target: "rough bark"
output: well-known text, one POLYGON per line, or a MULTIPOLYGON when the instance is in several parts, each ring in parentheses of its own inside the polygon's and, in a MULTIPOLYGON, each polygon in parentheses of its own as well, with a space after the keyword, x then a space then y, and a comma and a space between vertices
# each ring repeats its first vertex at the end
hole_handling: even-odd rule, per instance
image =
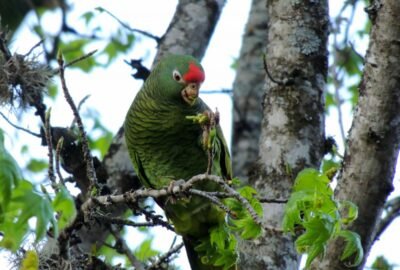
POLYGON ((258 144, 261 131, 262 109, 261 103, 264 92, 263 89, 265 74, 263 67, 263 54, 265 51, 265 41, 267 37, 266 26, 267 28, 267 12, 265 0, 253 0, 252 3, 248 21, 245 28, 245 32, 242 41, 242 47, 240 53, 235 80, 233 86, 233 98, 234 102, 233 121, 232 164, 235 177, 239 177, 243 181, 247 181, 248 173, 256 160, 258 155, 258 144))
MULTIPOLYGON (((175 14, 167 31, 160 42, 156 60, 162 55, 168 52, 193 55, 201 60, 203 56, 220 15, 225 1, 223 0, 203 0, 194 2, 186 0, 181 0, 178 4, 175 14), (196 13, 200 16, 191 16, 196 13)), ((137 184, 137 178, 128 154, 125 142, 123 129, 122 127, 113 140, 108 153, 102 162, 105 172, 108 176, 107 183, 111 193, 117 193, 128 190, 137 184)), ((80 260, 82 253, 90 253, 94 244, 98 243, 102 245, 104 239, 109 233, 108 229, 100 224, 91 224, 90 228, 83 226, 73 233, 79 236, 80 243, 77 249, 71 249, 70 260, 80 260)), ((51 247, 46 247, 47 250, 52 250, 52 253, 57 252, 56 243, 50 240, 51 247)))
MULTIPOLYGON (((367 52, 363 77, 359 89, 359 98, 348 140, 348 147, 344 158, 343 165, 336 190, 336 198, 342 200, 350 200, 359 207, 359 217, 348 229, 355 231, 361 236, 364 251, 367 255, 373 243, 375 227, 381 216, 385 201, 393 188, 392 184, 400 143, 400 24, 398 18, 400 11, 400 2, 396 0, 374 1, 375 5, 369 10, 373 25, 371 31, 369 48, 367 52)), ((349 269, 344 263, 339 260, 344 245, 341 241, 337 241, 330 246, 324 259, 314 269, 349 269)), ((352 269, 362 269, 365 262, 366 255, 362 264, 352 269)))
POLYGON ((202 59, 207 48, 212 34, 220 16, 225 0, 202 0, 198 1, 186 0, 180 0, 176 10, 176 12, 160 44, 155 61, 156 63, 165 53, 186 54, 194 56, 195 58, 202 59))
MULTIPOLYGON (((254 185, 261 195, 274 199, 287 199, 290 193, 294 178, 299 171, 305 167, 311 167, 318 168, 323 155, 324 135, 324 91, 328 65, 327 52, 328 24, 328 1, 303 1, 280 0, 276 1, 267 1, 268 37, 266 42, 268 70, 272 77, 266 76, 265 95, 263 102, 263 118, 259 146, 260 150, 256 168, 248 180, 254 185)), ((267 231, 266 235, 254 242, 246 242, 242 247, 242 269, 298 269, 298 256, 294 250, 293 239, 288 235, 275 232, 267 231)), ((285 204, 264 204, 264 224, 280 229, 285 204)))

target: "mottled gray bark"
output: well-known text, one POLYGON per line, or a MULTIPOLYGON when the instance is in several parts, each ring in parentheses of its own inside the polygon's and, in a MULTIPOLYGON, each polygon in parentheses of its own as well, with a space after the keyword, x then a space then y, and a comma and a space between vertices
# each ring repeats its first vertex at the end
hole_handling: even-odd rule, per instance
POLYGON ((176 12, 160 44, 155 61, 167 53, 184 54, 188 54, 194 56, 195 58, 202 59, 207 48, 212 34, 220 16, 225 0, 201 0, 197 1, 187 0, 180 0, 176 10, 176 12))
MULTIPOLYGON (((256 188, 261 195, 274 199, 287 199, 290 193, 294 178, 299 171, 305 167, 311 167, 318 168, 323 156, 324 134, 324 92, 328 66, 327 51, 328 25, 328 1, 305 1, 280 0, 276 1, 267 1, 268 37, 266 41, 268 69, 272 78, 267 77, 265 87, 265 97, 263 101, 263 118, 259 145, 260 151, 256 167, 249 179, 250 183, 256 188)), ((242 247, 242 269, 282 269, 289 270, 298 268, 298 256, 294 248, 293 240, 289 235, 268 231, 265 236, 253 242, 246 242, 242 247)), ((264 224, 281 229, 281 223, 285 204, 270 204, 264 204, 264 224)))
POLYGON ((239 177, 242 181, 247 182, 248 174, 257 158, 259 150, 258 143, 261 129, 262 111, 261 101, 264 94, 265 72, 263 68, 263 54, 265 51, 265 41, 267 37, 267 12, 265 0, 253 0, 248 20, 242 42, 242 47, 240 52, 235 80, 233 86, 233 100, 234 104, 233 117, 232 165, 235 177, 239 177))
MULTIPOLYGON (((376 1, 375 9, 371 9, 372 27, 369 48, 367 52, 363 77, 359 89, 359 100, 350 132, 342 169, 338 179, 338 185, 335 192, 337 199, 350 200, 359 207, 359 218, 348 228, 357 232, 362 237, 362 245, 367 255, 373 243, 375 227, 381 216, 384 204, 393 187, 392 183, 400 144, 400 26, 398 18, 400 11, 400 1, 396 0, 376 1)), ((350 269, 339 260, 340 254, 343 250, 343 245, 342 241, 337 241, 329 247, 325 258, 314 269, 350 269)), ((363 263, 359 266, 351 269, 363 269, 363 263)))

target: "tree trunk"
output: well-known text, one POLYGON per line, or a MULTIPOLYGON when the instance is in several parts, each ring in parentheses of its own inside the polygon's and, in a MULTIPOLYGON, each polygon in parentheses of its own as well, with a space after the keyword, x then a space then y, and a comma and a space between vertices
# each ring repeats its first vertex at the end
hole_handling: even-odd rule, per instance
MULTIPOLYGON (((306 167, 318 168, 323 157, 324 143, 324 92, 328 66, 327 43, 329 18, 327 1, 301 1, 280 0, 276 1, 267 1, 268 37, 266 41, 267 57, 267 66, 271 77, 267 76, 265 87, 265 97, 263 101, 263 120, 261 128, 260 150, 256 168, 248 180, 256 188, 261 195, 273 199, 285 199, 289 197, 294 178, 300 170, 306 167)), ((279 233, 275 231, 267 231, 263 237, 252 242, 243 242, 241 262, 241 269, 297 269, 299 260, 293 244, 293 240, 289 235, 279 233)), ((264 205, 264 225, 280 229, 285 204, 269 203, 264 205)))
POLYGON ((267 12, 265 0, 253 0, 248 20, 242 42, 242 47, 240 53, 235 80, 233 86, 233 100, 234 104, 233 119, 232 167, 234 171, 234 176, 239 177, 242 181, 247 182, 248 174, 257 158, 259 149, 258 144, 261 131, 262 110, 261 101, 264 93, 263 88, 265 76, 265 72, 263 68, 263 61, 262 57, 265 51, 265 41, 267 37, 266 26, 267 28, 267 12))
MULTIPOLYGON (((369 48, 365 60, 364 74, 359 89, 359 99, 353 122, 348 139, 348 147, 344 158, 343 165, 336 190, 336 198, 342 200, 350 200, 358 206, 359 214, 357 220, 347 228, 354 231, 361 236, 362 244, 365 254, 367 255, 373 243, 375 226, 380 218, 384 204, 393 187, 392 183, 400 144, 400 29, 398 21, 398 14, 400 14, 400 0, 375 1, 369 12, 372 23, 369 48)), ((339 260, 343 247, 343 241, 335 241, 328 249, 326 256, 314 269, 349 269, 344 263, 339 260)), ((360 266, 350 269, 362 269, 367 256, 364 256, 364 261, 360 266)))

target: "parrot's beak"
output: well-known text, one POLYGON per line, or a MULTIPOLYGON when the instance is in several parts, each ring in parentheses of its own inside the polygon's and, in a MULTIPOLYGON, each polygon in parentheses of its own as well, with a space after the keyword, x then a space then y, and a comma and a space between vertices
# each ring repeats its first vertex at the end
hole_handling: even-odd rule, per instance
POLYGON ((181 92, 182 97, 186 103, 187 103, 191 106, 194 104, 199 94, 200 83, 189 83, 181 92))

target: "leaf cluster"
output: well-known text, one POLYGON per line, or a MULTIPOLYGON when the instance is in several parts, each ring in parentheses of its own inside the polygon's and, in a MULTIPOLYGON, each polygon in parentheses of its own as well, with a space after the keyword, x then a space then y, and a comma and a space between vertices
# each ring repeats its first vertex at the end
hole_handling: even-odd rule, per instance
MULTIPOLYGON (((222 266, 225 269, 231 269, 237 262, 238 256, 237 249, 237 243, 236 234, 244 240, 257 238, 262 232, 261 224, 258 225, 247 209, 236 198, 228 198, 224 200, 224 204, 232 211, 232 216, 228 218, 227 223, 223 223, 218 226, 213 227, 209 230, 210 236, 200 240, 200 244, 195 249, 199 254, 203 254, 201 259, 203 264, 218 266, 222 266)), ((261 218, 263 213, 261 203, 254 197, 257 193, 256 190, 248 186, 238 189, 239 194, 247 200, 253 208, 261 218)))
POLYGON ((341 261, 352 259, 352 266, 360 264, 363 257, 363 250, 361 244, 360 236, 356 233, 349 230, 343 229, 343 225, 347 225, 357 218, 358 210, 356 205, 349 201, 338 201, 334 199, 333 190, 330 186, 330 179, 327 175, 331 172, 321 173, 314 169, 306 168, 297 175, 291 196, 286 206, 283 222, 283 229, 294 234, 299 235, 295 243, 296 248, 299 253, 305 253, 308 255, 305 267, 309 267, 312 261, 319 255, 324 255, 328 242, 334 239, 341 238, 345 241, 345 246, 340 258, 341 261))
POLYGON ((35 233, 35 241, 37 242, 44 237, 47 229, 51 225, 53 232, 55 236, 64 228, 74 219, 76 213, 74 201, 68 191, 64 187, 60 187, 56 195, 53 200, 44 190, 40 191, 36 190, 32 183, 22 178, 18 165, 4 147, 2 130, 0 132, 0 231, 2 235, 0 242, 0 248, 4 248, 15 252, 30 232, 28 221, 32 218, 36 218, 35 233), (57 213, 58 219, 54 218, 57 213))

